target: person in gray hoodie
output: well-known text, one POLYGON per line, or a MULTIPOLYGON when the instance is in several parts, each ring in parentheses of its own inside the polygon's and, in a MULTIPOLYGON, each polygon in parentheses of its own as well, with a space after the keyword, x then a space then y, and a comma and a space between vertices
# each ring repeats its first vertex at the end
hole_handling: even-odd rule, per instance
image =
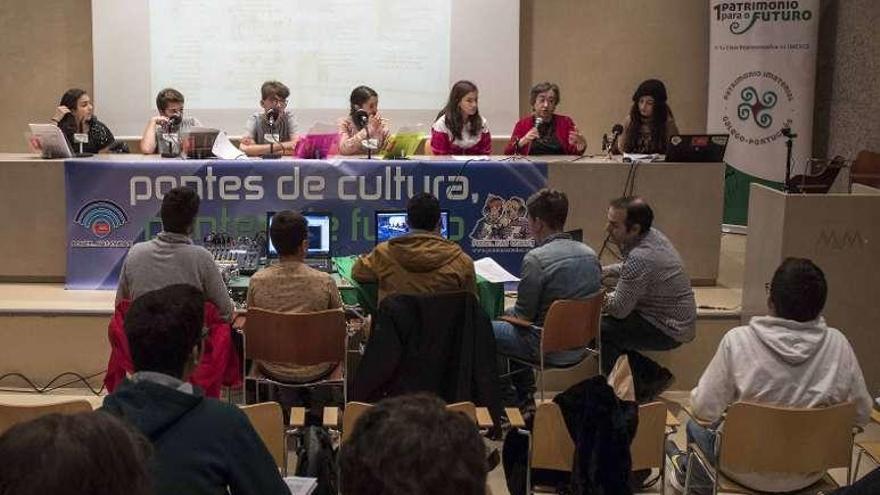
MULTIPOLYGON (((691 394, 691 403, 695 416, 713 425, 708 429, 691 420, 687 425, 688 442, 697 444, 714 461, 715 432, 727 407, 734 402, 741 401, 796 408, 825 407, 846 402, 854 402, 857 410, 856 423, 864 426, 870 419, 872 404, 860 366, 846 337, 838 330, 828 326, 821 314, 827 297, 827 285, 823 271, 809 259, 787 258, 777 269, 769 286, 768 316, 753 317, 748 325, 734 328, 724 336, 715 355, 691 394)), ((824 473, 774 473, 770 474, 725 472, 727 476, 752 489, 770 492, 785 492, 803 489, 818 481, 824 473)), ((686 455, 671 442, 666 447, 676 473, 669 477, 674 487, 681 489, 685 479, 686 455)), ((705 473, 695 471, 692 475, 692 483, 705 485, 705 473)))

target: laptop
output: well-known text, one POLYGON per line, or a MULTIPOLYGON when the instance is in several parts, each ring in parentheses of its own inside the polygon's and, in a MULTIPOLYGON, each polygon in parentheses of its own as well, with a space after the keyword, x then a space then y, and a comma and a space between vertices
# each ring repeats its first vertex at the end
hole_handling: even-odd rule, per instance
POLYGON ((74 156, 69 144, 60 128, 53 124, 34 124, 29 124, 32 142, 36 142, 41 153, 41 157, 45 159, 60 158, 73 158, 74 156))
MULTIPOLYGON (((334 272, 331 257, 331 234, 332 214, 326 213, 307 212, 303 214, 307 222, 309 246, 306 256, 305 263, 313 268, 329 273, 334 272)), ((266 253, 269 260, 278 258, 278 253, 272 242, 269 234, 272 221, 276 212, 267 212, 266 223, 266 253)))
POLYGON ((729 137, 729 134, 715 134, 707 135, 674 135, 670 136, 667 146, 665 162, 723 162, 725 152, 729 137))
POLYGON ((219 133, 218 129, 199 127, 187 127, 179 133, 181 148, 185 158, 194 159, 203 159, 216 157, 213 153, 213 147, 219 133))
MULTIPOLYGON (((374 236, 376 244, 407 234, 410 231, 407 223, 407 212, 404 210, 375 211, 375 229, 374 236)), ((449 221, 449 210, 441 210, 441 236, 447 240, 449 237, 448 225, 449 221)))
POLYGON ((388 138, 388 144, 382 157, 385 159, 406 159, 414 155, 417 148, 425 138, 424 132, 399 132, 388 138))

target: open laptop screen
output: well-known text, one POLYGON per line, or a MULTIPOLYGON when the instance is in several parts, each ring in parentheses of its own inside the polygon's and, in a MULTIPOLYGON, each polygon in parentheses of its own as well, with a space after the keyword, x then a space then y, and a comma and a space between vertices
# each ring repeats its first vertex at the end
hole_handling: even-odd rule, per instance
MULTIPOLYGON (((407 214, 405 210, 395 210, 391 211, 377 211, 375 214, 375 240, 377 244, 408 233, 409 229, 407 223, 407 214)), ((441 237, 449 239, 448 227, 449 219, 449 214, 448 210, 441 210, 441 237)))
MULTIPOLYGON (((307 213, 303 215, 307 221, 309 245, 307 257, 326 257, 331 255, 330 231, 332 218, 329 213, 307 213)), ((272 258, 278 257, 278 253, 272 242, 269 234, 273 219, 276 212, 267 212, 266 228, 267 236, 267 257, 272 258)))

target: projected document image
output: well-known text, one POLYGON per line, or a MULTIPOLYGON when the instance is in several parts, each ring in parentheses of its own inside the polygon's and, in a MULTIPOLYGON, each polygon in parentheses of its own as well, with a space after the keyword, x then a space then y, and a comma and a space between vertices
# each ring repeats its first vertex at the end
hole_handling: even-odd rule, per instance
POLYGON ((267 0, 150 0, 151 87, 153 95, 164 87, 173 86, 184 92, 188 109, 254 108, 259 100, 259 88, 264 80, 279 80, 292 88, 295 108, 318 109, 336 108, 346 101, 351 88, 362 82, 368 73, 370 85, 382 89, 382 106, 389 109, 417 109, 434 108, 444 100, 449 85, 451 0, 339 0, 323 3, 306 0, 279 2, 267 0))

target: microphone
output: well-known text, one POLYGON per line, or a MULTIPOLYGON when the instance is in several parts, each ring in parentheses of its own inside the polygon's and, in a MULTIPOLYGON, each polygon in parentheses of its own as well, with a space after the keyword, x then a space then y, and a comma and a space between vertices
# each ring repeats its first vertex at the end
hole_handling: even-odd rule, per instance
POLYGON ((275 123, 276 120, 278 116, 278 111, 274 108, 270 109, 266 111, 266 116, 268 124, 270 127, 274 127, 275 123))
POLYGON ((175 113, 166 120, 165 127, 167 132, 171 132, 179 128, 182 121, 181 115, 175 113))
POLYGON ((608 148, 609 158, 612 153, 613 148, 614 144, 622 133, 623 133, 624 129, 621 124, 618 123, 612 126, 612 134, 608 142, 608 148))
POLYGON ((540 117, 535 117, 534 122, 534 127, 538 127, 543 123, 543 119, 540 117))
POLYGON ((359 123, 362 127, 366 127, 369 119, 369 115, 367 111, 362 109, 357 109, 354 114, 354 120, 359 123))
POLYGON ((784 127, 781 129, 781 133, 784 137, 789 138, 796 138, 798 135, 795 133, 793 133, 790 127, 784 127))

